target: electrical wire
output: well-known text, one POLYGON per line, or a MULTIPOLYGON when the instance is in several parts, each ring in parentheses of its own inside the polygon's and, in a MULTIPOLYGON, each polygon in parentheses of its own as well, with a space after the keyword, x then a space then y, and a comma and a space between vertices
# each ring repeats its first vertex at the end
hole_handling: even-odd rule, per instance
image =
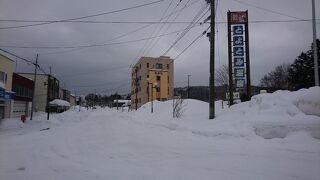
POLYGON ((17 28, 30 27, 44 25, 56 23, 60 23, 63 22, 76 20, 83 19, 100 16, 110 14, 117 13, 123 11, 125 11, 142 7, 154 4, 159 3, 165 0, 157 0, 159 1, 155 1, 139 5, 125 8, 112 11, 95 14, 91 15, 83 16, 75 18, 71 18, 67 19, 53 21, 49 22, 45 22, 33 24, 24 25, 16 26, 4 27, 0 27, 0 29, 13 29, 17 28))
POLYGON ((288 17, 299 20, 300 20, 302 19, 295 16, 289 15, 273 10, 258 6, 251 4, 250 3, 239 0, 231 0, 237 2, 241 4, 247 5, 248 6, 253 7, 257 9, 263 10, 263 11, 271 13, 280 15, 288 17))
POLYGON ((72 77, 85 75, 90 74, 90 75, 92 74, 99 73, 107 71, 112 71, 121 69, 126 68, 128 67, 126 66, 121 66, 119 67, 115 67, 102 70, 96 71, 87 72, 83 73, 79 73, 66 75, 58 76, 60 77, 67 78, 72 77))
POLYGON ((109 43, 99 44, 84 45, 72 46, 18 46, 0 45, 0 47, 11 48, 31 49, 70 49, 75 48, 90 47, 107 46, 113 45, 117 45, 131 43, 143 41, 156 38, 159 37, 166 36, 178 33, 186 30, 187 29, 182 29, 180 30, 171 32, 164 34, 162 34, 158 36, 153 36, 153 37, 137 39, 133 40, 118 42, 109 43))
MULTIPOLYGON (((119 39, 132 34, 136 32, 151 26, 151 25, 155 25, 157 23, 152 23, 140 27, 136 29, 123 34, 116 37, 110 39, 103 42, 101 43, 106 43, 111 41, 119 39)), ((45 55, 58 54, 72 52, 79 50, 85 49, 88 47, 79 47, 81 48, 76 48, 69 50, 57 51, 45 53, 41 53, 41 55, 45 55)), ((199 1, 194 2, 187 6, 185 6, 177 11, 172 13, 174 14, 178 13, 179 14, 186 8, 191 6, 196 3, 200 1, 201 0, 197 0, 199 1)), ((171 16, 169 15, 164 18, 171 16)), ((97 44, 102 44, 100 43, 94 43, 97 44)), ((180 0, 179 3, 181 2, 180 0)), ((1 19, 0 21, 1 23, 1 19)))
MULTIPOLYGON (((187 27, 185 31, 180 34, 179 36, 170 46, 163 54, 164 55, 166 55, 180 40, 189 32, 192 27, 192 25, 194 24, 190 23, 187 27)), ((197 22, 201 19, 199 19, 198 18, 208 6, 207 5, 207 4, 201 8, 194 17, 192 21, 191 22, 197 22), (199 20, 197 21, 196 21, 197 19, 199 20)))

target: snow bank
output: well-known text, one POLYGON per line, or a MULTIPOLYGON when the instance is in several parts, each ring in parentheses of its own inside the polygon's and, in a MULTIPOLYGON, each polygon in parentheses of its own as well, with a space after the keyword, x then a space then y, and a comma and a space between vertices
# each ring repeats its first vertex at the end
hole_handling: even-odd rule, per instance
POLYGON ((54 100, 50 102, 50 105, 65 106, 69 107, 70 105, 70 103, 66 101, 59 99, 54 99, 54 100))
POLYGON ((172 101, 161 102, 157 101, 154 102, 154 113, 150 114, 151 103, 147 103, 136 111, 132 112, 134 115, 133 119, 160 126, 175 131, 184 131, 201 136, 217 138, 255 138, 257 135, 266 139, 281 138, 285 138, 296 133, 305 132, 312 138, 320 139, 320 118, 318 117, 320 112, 320 87, 314 87, 307 89, 303 89, 295 92, 285 91, 278 91, 274 93, 270 93, 260 94, 252 97, 250 101, 234 105, 230 108, 222 107, 221 101, 215 102, 216 116, 214 120, 208 121, 208 103, 196 100, 186 99, 183 106, 184 112, 181 118, 178 119, 172 118, 172 101))

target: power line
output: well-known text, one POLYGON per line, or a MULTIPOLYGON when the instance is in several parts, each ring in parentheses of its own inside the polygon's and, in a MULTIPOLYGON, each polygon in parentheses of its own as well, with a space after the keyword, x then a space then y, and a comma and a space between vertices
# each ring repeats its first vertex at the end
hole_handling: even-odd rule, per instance
POLYGON ((67 19, 59 20, 48 22, 44 22, 33 24, 23 25, 17 26, 5 27, 1 27, 0 29, 10 29, 19 28, 35 26, 45 25, 50 24, 63 22, 76 20, 88 18, 100 16, 109 14, 116 13, 123 11, 125 11, 142 7, 158 3, 163 1, 165 0, 160 0, 156 1, 139 5, 126 8, 116 10, 107 12, 100 13, 91 15, 83 16, 75 18, 71 18, 67 19))
POLYGON ((174 58, 172 59, 176 60, 177 59, 189 48, 199 39, 204 35, 205 35, 210 27, 210 25, 203 33, 198 36, 186 47, 174 58))
MULTIPOLYGON (((132 31, 130 31, 128 32, 113 38, 103 42, 104 43, 118 39, 119 39, 126 36, 131 35, 131 34, 146 28, 151 26, 152 25, 157 24, 155 23, 148 23, 148 24, 138 28, 132 31)), ((40 55, 45 55, 58 54, 71 52, 84 49, 88 47, 80 47, 82 48, 77 48, 69 50, 59 51, 51 52, 47 53, 43 53, 40 55)), ((202 1, 203 0, 199 0, 195 2, 194 2, 187 6, 186 4, 183 8, 182 8, 175 12, 173 12, 173 14, 178 13, 178 14, 182 12, 185 8, 189 7, 198 2, 202 1)), ((163 18, 166 18, 171 16, 171 14, 170 14, 167 16, 163 18)), ((181 1, 178 1, 180 2, 176 5, 178 6, 181 1)), ((95 43, 98 44, 102 44, 100 43, 95 43)), ((1 23, 1 19, 0 21, 1 23)))
POLYGON ((147 40, 152 39, 159 37, 171 35, 185 30, 187 29, 183 29, 181 30, 175 31, 160 35, 147 38, 144 38, 133 40, 118 42, 111 43, 97 44, 86 45, 72 46, 18 46, 0 45, 0 47, 13 48, 30 49, 67 49, 87 47, 108 46, 113 45, 115 45, 124 44, 138 42, 147 40))
POLYGON ((118 67, 110 68, 106 69, 97 71, 88 72, 84 73, 80 73, 65 75, 59 76, 64 78, 69 77, 79 76, 83 75, 92 74, 108 71, 111 71, 120 69, 127 68, 127 66, 122 66, 118 67))
POLYGON ((132 80, 127 80, 126 82, 120 85, 115 88, 113 88, 101 91, 100 94, 103 93, 117 90, 120 88, 121 88, 129 84, 130 85, 129 81, 130 81, 132 80))
POLYGON ((19 56, 15 54, 4 49, 0 48, 0 50, 6 53, 15 57, 24 61, 28 63, 30 63, 34 65, 36 65, 36 63, 34 62, 19 56))
POLYGON ((97 84, 85 85, 69 85, 73 87, 79 87, 77 88, 82 87, 94 87, 105 86, 111 84, 115 84, 129 81, 126 79, 125 81, 109 82, 97 84))
POLYGON ((288 17, 299 20, 300 20, 302 19, 295 16, 289 15, 273 10, 258 6, 251 4, 250 3, 238 0, 231 0, 237 2, 241 4, 245 4, 245 5, 253 7, 257 9, 258 9, 271 13, 280 15, 288 17))
MULTIPOLYGON (((142 47, 139 51, 137 55, 133 60, 132 62, 139 58, 139 56, 145 52, 148 44, 149 44, 149 41, 146 41, 142 47)), ((167 11, 170 7, 173 1, 173 0, 169 3, 169 5, 168 6, 162 14, 160 18, 157 22, 161 22, 165 17, 165 15, 167 11)), ((158 28, 155 28, 150 35, 150 37, 153 36, 157 29, 158 28)), ((129 69, 132 65, 132 64, 131 62, 129 69)), ((170 17, 170 16, 171 15, 167 16, 170 17)), ((156 27, 158 27, 157 25, 156 27)))
MULTIPOLYGON (((154 47, 159 41, 161 38, 157 38, 157 40, 156 38, 153 44, 151 42, 151 45, 148 51, 147 52, 151 51, 154 47)), ((177 18, 178 18, 182 11, 178 12, 180 13, 176 13, 178 14, 174 17, 173 21, 174 23, 177 18)), ((164 33, 167 32, 167 31, 171 26, 173 23, 170 23, 164 31, 164 33)), ((186 8, 188 3, 191 1, 189 0, 185 3, 185 4, 183 8, 186 8)), ((167 24, 163 24, 161 27, 161 30, 165 25, 167 24)), ((176 7, 182 2, 180 0, 176 7)), ((169 20, 170 16, 169 18, 166 20, 169 20)))
MULTIPOLYGON (((192 21, 189 24, 184 32, 179 35, 179 36, 170 46, 163 54, 164 55, 166 55, 180 40, 189 32, 192 27, 192 23, 195 22, 199 22, 200 18, 199 17, 207 7, 206 5, 202 7, 197 13, 194 17, 192 21)), ((207 12, 203 13, 206 14, 206 13, 207 12)))

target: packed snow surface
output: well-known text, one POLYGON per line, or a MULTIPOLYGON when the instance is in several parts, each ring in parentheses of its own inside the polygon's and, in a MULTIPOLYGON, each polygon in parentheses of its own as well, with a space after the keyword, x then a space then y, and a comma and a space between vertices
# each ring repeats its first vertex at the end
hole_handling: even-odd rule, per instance
POLYGON ((64 106, 69 107, 70 105, 70 103, 64 100, 58 99, 54 99, 52 102, 51 100, 49 104, 51 105, 64 106))
POLYGON ((91 179, 130 180, 154 179, 165 180, 210 180, 215 179, 226 180, 320 180, 320 119, 319 115, 320 95, 320 88, 310 88, 294 92, 284 91, 278 91, 272 94, 263 94, 252 97, 251 101, 235 105, 229 108, 222 109, 221 101, 216 102, 216 117, 213 121, 208 119, 208 104, 197 100, 184 100, 184 114, 180 119, 172 118, 172 101, 154 103, 154 113, 150 114, 150 104, 145 105, 136 111, 129 112, 105 108, 101 108, 90 110, 76 108, 60 114, 52 114, 47 122, 45 113, 37 113, 33 121, 28 120, 24 125, 17 119, 6 119, 0 126, 0 179, 9 180, 87 180, 91 179))

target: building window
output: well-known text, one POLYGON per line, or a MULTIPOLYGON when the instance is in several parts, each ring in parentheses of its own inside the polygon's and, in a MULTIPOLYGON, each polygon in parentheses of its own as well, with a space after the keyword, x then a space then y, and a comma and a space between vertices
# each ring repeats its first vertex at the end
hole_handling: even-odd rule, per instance
POLYGON ((156 90, 156 92, 160 92, 160 87, 157 87, 156 90))
POLYGON ((0 71, 0 81, 4 83, 5 85, 7 82, 7 74, 4 72, 0 71))
POLYGON ((169 76, 167 76, 167 80, 169 84, 169 76))
POLYGON ((155 68, 158 69, 162 69, 163 67, 163 65, 159 63, 156 63, 155 68))
POLYGON ((147 63, 147 68, 149 68, 149 63, 147 63))
POLYGON ((139 103, 141 103, 141 98, 139 98, 139 103))
POLYGON ((168 89, 168 96, 170 94, 169 87, 168 87, 167 91, 168 89))
POLYGON ((139 68, 141 69, 141 64, 139 64, 139 68))
POLYGON ((169 64, 167 64, 167 69, 169 69, 169 64))
POLYGON ((149 75, 147 75, 147 78, 149 78, 149 75))
POLYGON ((161 77, 159 76, 157 76, 157 81, 160 81, 161 77))

